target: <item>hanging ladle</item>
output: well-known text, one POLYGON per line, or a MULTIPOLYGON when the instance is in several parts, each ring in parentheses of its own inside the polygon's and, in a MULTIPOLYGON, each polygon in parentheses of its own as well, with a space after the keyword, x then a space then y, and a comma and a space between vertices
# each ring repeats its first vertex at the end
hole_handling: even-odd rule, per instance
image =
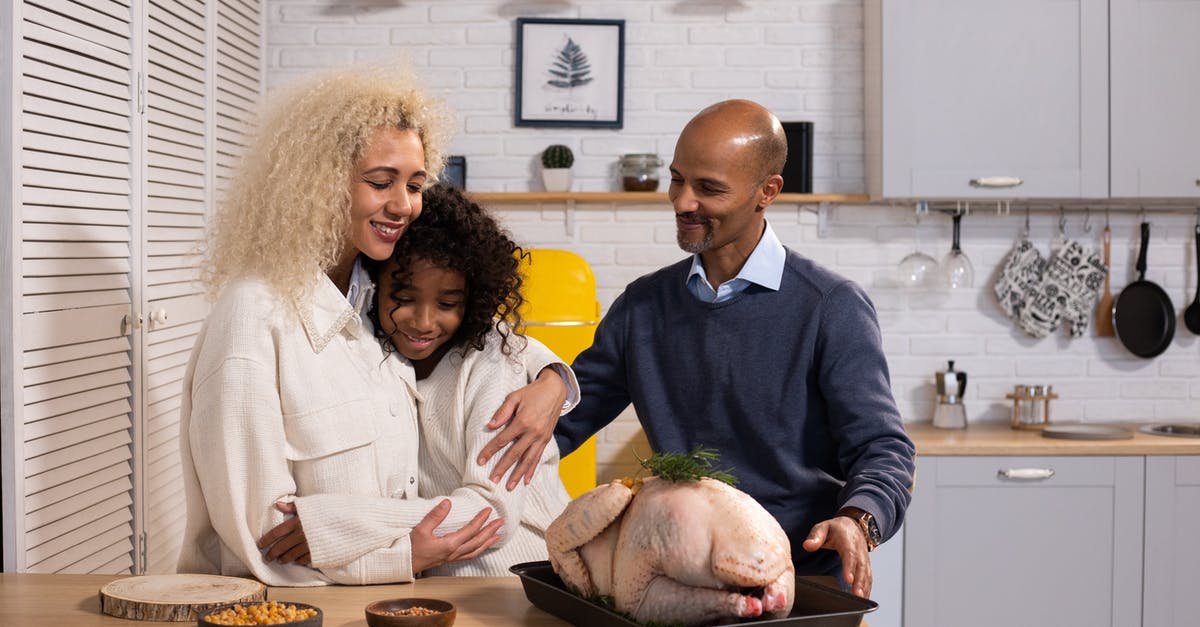
POLYGON ((1200 335, 1200 209, 1197 210, 1197 220, 1195 228, 1195 237, 1197 272, 1197 290, 1193 301, 1185 310, 1183 314, 1183 318, 1186 328, 1194 334, 1200 335))

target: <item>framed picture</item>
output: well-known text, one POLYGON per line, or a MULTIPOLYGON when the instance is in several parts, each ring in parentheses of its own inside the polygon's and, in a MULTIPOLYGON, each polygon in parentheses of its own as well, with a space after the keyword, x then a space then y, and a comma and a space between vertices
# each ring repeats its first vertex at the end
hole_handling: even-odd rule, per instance
POLYGON ((515 126, 621 128, 623 124, 624 37, 624 20, 518 18, 516 42, 515 126))

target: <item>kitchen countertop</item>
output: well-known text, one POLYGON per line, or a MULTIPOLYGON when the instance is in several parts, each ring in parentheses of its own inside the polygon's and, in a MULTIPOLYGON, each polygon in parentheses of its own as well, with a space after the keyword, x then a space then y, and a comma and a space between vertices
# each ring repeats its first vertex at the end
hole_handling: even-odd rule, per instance
MULTIPOLYGON (((285 602, 300 602, 320 607, 323 613, 323 627, 366 627, 364 607, 374 600, 414 597, 439 598, 455 604, 457 608, 455 627, 562 626, 567 623, 535 607, 526 599, 519 577, 443 577, 423 578, 409 584, 358 586, 333 586, 302 588, 268 588, 267 599, 285 602)), ((83 575, 0 573, 0 626, 69 625, 76 627, 135 627, 140 625, 175 626, 195 625, 185 622, 135 621, 106 615, 100 611, 98 590, 106 583, 124 577, 116 575, 83 575)), ((806 578, 826 584, 831 578, 806 578)))
MULTIPOLYGON (((906 431, 914 442, 918 455, 939 456, 1027 456, 1036 455, 1059 456, 1098 455, 1200 455, 1200 438, 1173 437, 1146 434, 1136 430, 1141 424, 1120 424, 1134 430, 1133 438, 1114 440, 1073 440, 1042 437, 1040 430, 1014 430, 1009 423, 970 423, 966 429, 935 429, 931 423, 905 423, 906 431)), ((1095 423, 1107 425, 1116 423, 1095 423)))

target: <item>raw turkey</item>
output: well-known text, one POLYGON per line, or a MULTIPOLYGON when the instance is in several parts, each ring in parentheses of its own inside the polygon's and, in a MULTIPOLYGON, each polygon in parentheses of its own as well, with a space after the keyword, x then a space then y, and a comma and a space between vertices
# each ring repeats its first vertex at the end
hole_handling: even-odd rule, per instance
POLYGON ((615 481, 590 491, 573 500, 547 530, 546 539, 552 567, 568 587, 587 599, 610 597, 616 610, 639 622, 698 625, 728 622, 745 617, 779 618, 787 616, 793 604, 795 580, 788 539, 777 521, 748 494, 712 478, 677 482, 652 477, 638 481, 615 481))

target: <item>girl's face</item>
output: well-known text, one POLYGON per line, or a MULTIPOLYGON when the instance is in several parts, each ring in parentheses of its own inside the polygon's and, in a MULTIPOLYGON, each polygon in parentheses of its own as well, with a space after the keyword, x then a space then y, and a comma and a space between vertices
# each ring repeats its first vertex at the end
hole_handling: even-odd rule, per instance
POLYGON ((429 375, 442 357, 451 347, 450 341, 462 323, 465 313, 467 297, 466 281, 462 273, 435 265, 426 259, 414 259, 410 265, 411 282, 393 296, 395 281, 391 275, 396 266, 389 264, 382 274, 377 295, 377 309, 382 330, 389 336, 396 350, 413 363, 419 379, 429 375))
POLYGON ((396 243, 408 225, 419 216, 422 208, 421 190, 426 181, 425 156, 423 147, 417 132, 387 127, 376 131, 363 153, 355 163, 351 173, 350 192, 351 242, 356 250, 375 260, 384 260, 390 256, 396 243))

